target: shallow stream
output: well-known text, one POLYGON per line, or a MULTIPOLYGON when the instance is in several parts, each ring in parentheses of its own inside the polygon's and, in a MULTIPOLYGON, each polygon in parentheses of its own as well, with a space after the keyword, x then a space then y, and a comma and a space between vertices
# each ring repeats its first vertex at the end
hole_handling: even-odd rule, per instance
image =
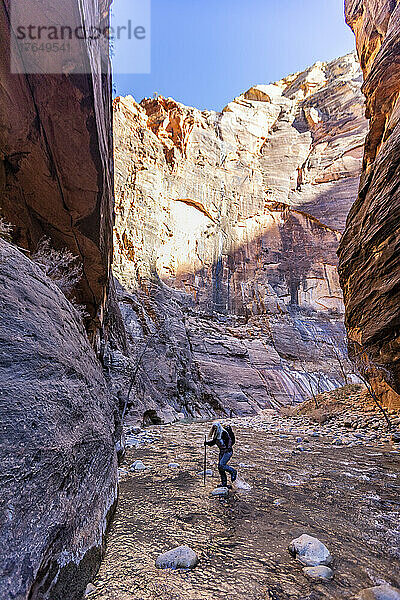
POLYGON ((215 471, 203 488, 203 440, 207 424, 180 424, 150 428, 140 442, 129 448, 122 468, 127 470, 134 460, 141 459, 149 469, 136 473, 122 473, 119 505, 109 533, 106 555, 89 600, 302 600, 350 598, 361 589, 385 582, 400 587, 400 454, 387 445, 334 446, 328 437, 303 436, 303 452, 294 451, 298 434, 270 423, 266 430, 252 428, 245 422, 236 421, 234 426, 237 439, 232 465, 238 466, 242 480, 251 486, 251 490, 233 489, 228 499, 211 498, 210 493, 219 482, 216 467, 217 450, 209 450, 208 467, 215 471), (308 581, 303 575, 301 565, 289 555, 287 548, 291 540, 304 533, 312 534, 326 544, 334 558, 335 579, 332 583, 318 584, 308 581), (189 572, 156 570, 154 562, 158 554, 185 543, 199 553, 200 561, 196 569, 189 572), (179 468, 168 467, 169 463, 179 463, 179 468))

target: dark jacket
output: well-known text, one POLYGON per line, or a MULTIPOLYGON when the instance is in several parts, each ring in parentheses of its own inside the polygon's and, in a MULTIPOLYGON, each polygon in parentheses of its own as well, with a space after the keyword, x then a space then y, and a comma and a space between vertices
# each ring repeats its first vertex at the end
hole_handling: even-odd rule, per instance
POLYGON ((233 441, 231 437, 227 431, 223 430, 221 437, 221 439, 215 439, 210 441, 206 441, 206 445, 208 446, 212 446, 217 445, 217 446, 220 450, 221 451, 231 451, 232 449, 233 441))

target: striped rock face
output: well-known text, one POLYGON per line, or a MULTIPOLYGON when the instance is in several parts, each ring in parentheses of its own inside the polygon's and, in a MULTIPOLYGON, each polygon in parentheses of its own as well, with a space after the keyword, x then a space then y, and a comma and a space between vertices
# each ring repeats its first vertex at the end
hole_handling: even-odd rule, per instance
POLYGON ((400 7, 398 3, 385 0, 347 0, 346 5, 346 15, 348 23, 355 33, 358 52, 365 79, 363 87, 370 126, 366 142, 359 195, 349 215, 346 229, 340 247, 340 274, 346 306, 346 322, 353 353, 359 359, 377 394, 390 407, 400 407, 400 347, 399 343, 400 319, 399 307, 400 291, 400 271, 398 267, 400 211, 399 207, 400 113, 399 106, 400 76, 399 55, 400 7))
POLYGON ((131 307, 136 301, 156 328, 166 318, 174 357, 158 346, 153 359, 148 351, 149 399, 174 393, 166 403, 180 409, 197 397, 200 408, 208 403, 241 414, 278 404, 309 397, 311 388, 330 389, 343 381, 330 345, 344 352, 343 301, 338 277, 336 253, 349 209, 357 193, 366 125, 361 89, 362 73, 354 53, 328 63, 320 63, 273 84, 254 86, 233 100, 219 113, 185 106, 170 98, 145 99, 139 104, 130 96, 114 101, 116 187, 115 274, 126 291, 119 294, 122 311, 137 346, 148 336, 131 307), (177 397, 175 381, 183 382, 177 397))

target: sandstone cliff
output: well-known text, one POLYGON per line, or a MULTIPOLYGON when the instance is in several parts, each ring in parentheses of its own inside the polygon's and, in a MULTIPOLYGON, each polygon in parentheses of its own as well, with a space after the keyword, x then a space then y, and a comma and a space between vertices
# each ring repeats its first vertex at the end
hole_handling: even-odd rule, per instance
MULTIPOLYGON (((98 56, 87 48, 88 74, 42 75, 10 75, 9 55, 10 41, 10 0, 2 0, 0 10, 0 30, 2 49, 0 61, 0 75, 2 84, 0 88, 0 186, 1 194, 0 211, 6 220, 14 225, 14 241, 32 251, 44 235, 50 237, 55 246, 69 248, 73 254, 79 257, 83 267, 83 278, 75 294, 79 303, 85 304, 90 315, 90 326, 93 336, 102 322, 112 254, 113 185, 111 107, 111 84, 109 76, 101 72, 98 56)), ((107 10, 110 2, 89 0, 79 3, 74 0, 68 0, 58 4, 54 22, 71 23, 72 15, 76 15, 76 23, 80 25, 85 15, 107 10)), ((44 11, 46 23, 51 17, 49 6, 35 5, 35 19, 39 20, 40 10, 44 11)))
MULTIPOLYGON (((197 110, 167 98, 145 99, 138 105, 132 97, 118 98, 114 102, 116 187, 115 274, 129 293, 147 297, 154 314, 157 295, 163 297, 164 322, 170 313, 166 296, 173 298, 175 324, 178 305, 184 327, 179 344, 171 343, 167 382, 152 359, 146 366, 146 376, 154 375, 153 387, 162 380, 161 393, 183 380, 182 392, 173 400, 175 410, 186 412, 190 395, 200 397, 203 409, 209 403, 223 411, 242 413, 310 396, 310 388, 328 389, 342 381, 331 346, 343 350, 343 301, 338 279, 336 251, 348 211, 357 189, 366 124, 363 114, 362 73, 353 53, 329 64, 321 63, 273 84, 254 86, 226 106, 221 113, 197 110), (176 357, 187 369, 176 368, 176 357)), ((135 309, 127 321, 132 345, 140 346, 148 336, 135 309)), ((152 409, 158 408, 149 386, 142 384, 140 393, 152 409)), ((157 322, 145 309, 147 320, 157 322)), ((126 314, 127 296, 122 301, 126 314)))
POLYGON ((356 36, 358 53, 365 78, 363 89, 367 103, 367 116, 370 122, 370 129, 366 141, 359 195, 349 215, 346 230, 339 249, 341 282, 343 287, 346 307, 346 321, 351 350, 356 359, 361 361, 377 392, 387 404, 400 406, 400 366, 399 327, 400 273, 397 265, 400 248, 398 230, 400 219, 399 197, 400 125, 399 95, 400 89, 400 4, 390 0, 346 0, 346 19, 356 36))
MULTIPOLYGON (((0 598, 20 600, 80 600, 100 561, 106 523, 116 499, 119 414, 106 384, 102 369, 76 311, 52 281, 14 246, 0 239, 0 416, 2 427, 0 446, 0 598)), ((112 153, 111 87, 106 64, 101 70, 99 56, 88 46, 83 54, 89 68, 87 74, 43 75, 11 75, 8 62, 10 35, 10 1, 2 0, 0 11, 1 52, 0 65, 0 213, 13 227, 13 240, 31 252, 44 235, 51 246, 60 250, 68 248, 82 267, 83 277, 75 293, 76 301, 84 304, 90 315, 87 323, 91 343, 99 350, 105 311, 110 321, 109 277, 112 252, 113 188, 112 153)), ((58 13, 54 20, 81 23, 88 15, 100 20, 99 12, 108 13, 107 0, 68 0, 57 4, 58 13)), ((30 3, 39 20, 42 9, 50 19, 48 5, 30 3)))

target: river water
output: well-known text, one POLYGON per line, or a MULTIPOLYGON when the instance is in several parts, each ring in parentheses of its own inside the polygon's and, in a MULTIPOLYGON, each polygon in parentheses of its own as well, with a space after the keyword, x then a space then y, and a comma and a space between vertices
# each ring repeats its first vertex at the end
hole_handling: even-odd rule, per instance
POLYGON ((96 590, 89 595, 90 600, 308 600, 350 598, 361 589, 385 582, 400 587, 400 454, 386 444, 358 443, 351 447, 333 445, 330 437, 314 437, 311 430, 303 431, 303 452, 293 452, 299 431, 270 420, 266 427, 253 427, 245 420, 234 423, 237 440, 232 464, 239 467, 241 479, 252 489, 233 489, 228 499, 217 499, 209 495, 219 482, 215 465, 218 451, 209 450, 208 465, 215 470, 203 488, 203 441, 208 425, 199 423, 152 427, 128 449, 123 468, 127 469, 134 460, 141 459, 149 469, 138 473, 122 473, 119 504, 108 537, 105 558, 95 583, 96 590), (291 540, 304 533, 315 536, 326 544, 334 558, 335 580, 330 583, 312 583, 305 578, 300 564, 289 555, 287 548, 291 540), (185 543, 201 557, 198 567, 190 572, 156 570, 154 562, 158 554, 185 543), (171 462, 179 463, 179 468, 168 467, 171 462))

